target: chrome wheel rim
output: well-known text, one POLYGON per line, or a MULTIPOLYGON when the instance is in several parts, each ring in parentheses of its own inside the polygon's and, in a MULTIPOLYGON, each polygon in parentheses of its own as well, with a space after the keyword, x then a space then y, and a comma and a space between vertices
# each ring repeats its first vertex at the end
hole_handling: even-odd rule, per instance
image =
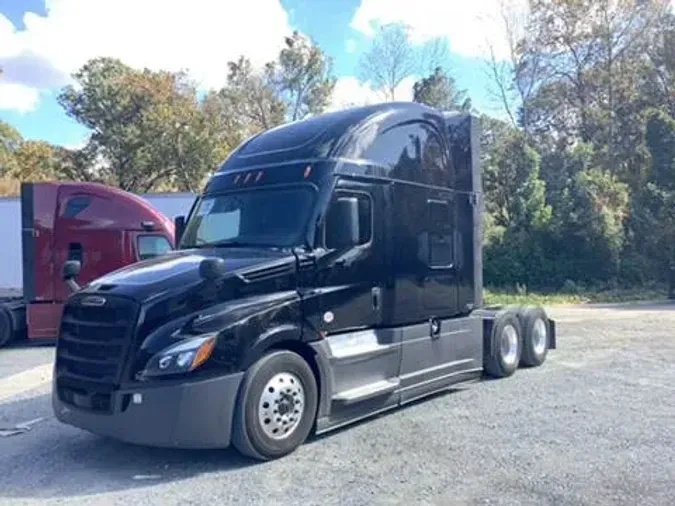
POLYGON ((534 324, 532 338, 532 343, 534 351, 537 355, 543 354, 546 348, 547 336, 547 331, 545 323, 542 319, 537 319, 534 324))
POLYGON ((507 325, 503 330, 501 338, 501 354, 505 363, 510 366, 516 362, 518 351, 518 335, 516 329, 511 325, 507 325))
POLYGON ((266 436, 276 440, 283 439, 290 436, 298 426, 302 417, 305 403, 305 393, 302 383, 296 375, 286 372, 275 374, 267 383, 260 397, 258 408, 259 423, 266 436))

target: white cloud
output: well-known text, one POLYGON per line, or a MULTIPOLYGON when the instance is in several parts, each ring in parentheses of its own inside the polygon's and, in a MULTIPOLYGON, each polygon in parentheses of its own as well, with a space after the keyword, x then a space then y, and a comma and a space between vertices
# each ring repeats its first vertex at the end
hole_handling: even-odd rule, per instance
POLYGON ((40 91, 37 89, 15 83, 6 83, 0 82, 0 110, 14 110, 20 113, 25 113, 35 110, 39 101, 40 91))
POLYGON ((70 150, 79 150, 84 148, 87 144, 89 140, 90 136, 86 134, 83 138, 76 142, 65 144, 64 143, 63 147, 70 150))
MULTIPOLYGON (((348 76, 339 78, 336 84, 329 109, 332 111, 354 106, 367 105, 378 103, 386 101, 386 97, 372 88, 369 82, 363 83, 353 76, 348 76)), ((410 77, 403 80, 395 90, 395 97, 396 101, 411 101, 413 97, 413 93, 412 89, 415 79, 410 77)))
POLYGON ((493 46, 495 54, 498 58, 506 58, 508 54, 508 46, 501 11, 504 3, 509 16, 517 22, 527 10, 527 0, 475 0, 471 2, 428 0, 362 0, 351 22, 351 27, 371 37, 375 34, 375 30, 379 24, 396 23, 401 22, 410 26, 412 43, 419 44, 436 37, 447 37, 451 51, 464 56, 484 58, 489 56, 489 43, 493 46))
POLYGON ((57 87, 68 81, 70 75, 90 58, 103 56, 116 57, 133 66, 172 70, 186 69, 202 87, 219 87, 226 81, 227 62, 245 53, 256 64, 261 64, 276 57, 286 35, 291 31, 287 13, 278 0, 248 0, 238 3, 235 11, 230 3, 219 0, 96 0, 46 0, 47 15, 43 17, 29 12, 24 15, 25 30, 17 30, 4 16, 0 15, 0 66, 4 67, 3 81, 48 88, 57 87))
POLYGON ((353 53, 355 52, 357 48, 357 44, 356 40, 352 39, 347 39, 345 42, 345 51, 349 54, 353 53))

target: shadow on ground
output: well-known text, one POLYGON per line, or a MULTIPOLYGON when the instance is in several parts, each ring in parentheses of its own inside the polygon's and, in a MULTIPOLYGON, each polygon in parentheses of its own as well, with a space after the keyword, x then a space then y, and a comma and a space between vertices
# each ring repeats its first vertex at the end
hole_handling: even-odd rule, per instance
POLYGON ((91 494, 121 491, 137 487, 146 487, 155 484, 177 481, 203 474, 235 470, 257 464, 253 460, 243 457, 232 449, 218 450, 186 450, 154 448, 131 445, 91 434, 58 422, 51 413, 50 394, 0 405, 0 424, 6 426, 37 418, 45 418, 25 433, 0 439, 0 498, 24 498, 76 497, 91 494))
MULTIPOLYGON (((0 426, 40 417, 45 419, 24 434, 0 439, 0 504, 3 498, 42 499, 57 497, 79 497, 92 494, 119 492, 132 489, 176 482, 205 474, 231 472, 248 468, 253 472, 272 463, 259 462, 242 456, 232 448, 221 450, 188 450, 153 448, 131 445, 95 435, 60 423, 52 416, 49 393, 42 396, 1 405, 0 426)), ((374 418, 384 417, 412 408, 421 403, 466 389, 467 385, 458 386, 344 427, 319 436, 311 436, 305 445, 321 444, 323 440, 374 418)), ((294 455, 284 457, 292 460, 294 455)))

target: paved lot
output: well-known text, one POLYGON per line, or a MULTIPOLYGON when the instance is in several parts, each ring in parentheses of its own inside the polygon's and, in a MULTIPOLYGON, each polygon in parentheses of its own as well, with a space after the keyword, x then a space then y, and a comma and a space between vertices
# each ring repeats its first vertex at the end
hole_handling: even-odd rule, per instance
POLYGON ((254 465, 231 451, 188 452, 140 448, 111 441, 61 425, 52 418, 43 369, 30 373, 37 364, 49 364, 53 349, 0 350, 0 427, 6 428, 32 420, 31 430, 11 437, 0 437, 0 504, 181 504, 299 504, 308 505, 433 504, 594 505, 605 504, 675 505, 675 305, 601 307, 553 310, 559 322, 559 348, 542 368, 521 370, 507 380, 481 382, 455 392, 446 393, 311 441, 290 457, 274 462, 254 465))

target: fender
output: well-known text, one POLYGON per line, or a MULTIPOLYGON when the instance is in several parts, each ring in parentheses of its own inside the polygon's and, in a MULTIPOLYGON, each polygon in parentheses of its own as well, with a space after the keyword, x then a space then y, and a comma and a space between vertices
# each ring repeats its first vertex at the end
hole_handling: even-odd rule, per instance
POLYGON ((274 327, 261 334, 245 355, 240 370, 245 370, 269 350, 274 347, 286 348, 299 353, 308 361, 318 377, 319 397, 319 403, 317 413, 317 420, 329 415, 334 383, 330 363, 331 352, 327 341, 320 336, 316 331, 307 325, 301 327, 295 324, 289 323, 274 327))
POLYGON ((296 324, 290 323, 286 323, 274 327, 267 330, 258 336, 246 351, 242 359, 240 366, 241 370, 246 370, 256 361, 265 354, 268 349, 282 342, 300 342, 302 339, 302 328, 296 324))

